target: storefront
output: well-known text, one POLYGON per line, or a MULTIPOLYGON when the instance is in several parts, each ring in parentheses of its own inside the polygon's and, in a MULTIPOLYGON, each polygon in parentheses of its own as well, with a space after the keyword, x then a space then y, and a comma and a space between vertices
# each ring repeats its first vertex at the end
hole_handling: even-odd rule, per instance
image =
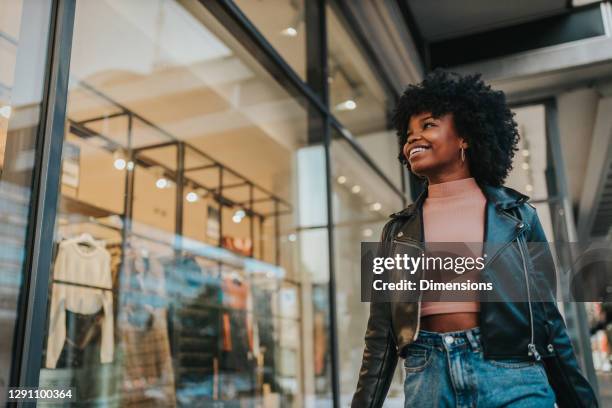
POLYGON ((0 5, 0 139, 2 172, 0 186, 2 340, 0 344, 0 386, 75 387, 78 402, 108 406, 336 406, 353 391, 359 367, 367 308, 359 299, 359 242, 377 239, 388 214, 402 208, 408 196, 394 138, 387 125, 388 111, 397 96, 353 26, 331 1, 198 1, 194 0, 55 2, 16 0, 0 5))

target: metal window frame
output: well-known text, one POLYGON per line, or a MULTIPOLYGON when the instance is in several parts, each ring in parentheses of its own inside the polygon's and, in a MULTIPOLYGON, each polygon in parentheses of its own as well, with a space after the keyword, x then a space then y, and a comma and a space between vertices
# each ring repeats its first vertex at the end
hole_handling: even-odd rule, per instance
POLYGON ((18 314, 19 323, 15 336, 14 362, 11 377, 11 386, 36 387, 39 380, 47 320, 47 308, 50 272, 52 263, 52 246, 61 175, 61 161, 66 114, 68 83, 76 0, 53 0, 48 43, 45 85, 39 127, 37 135, 32 187, 32 194, 26 241, 24 271, 24 286, 21 293, 18 314))

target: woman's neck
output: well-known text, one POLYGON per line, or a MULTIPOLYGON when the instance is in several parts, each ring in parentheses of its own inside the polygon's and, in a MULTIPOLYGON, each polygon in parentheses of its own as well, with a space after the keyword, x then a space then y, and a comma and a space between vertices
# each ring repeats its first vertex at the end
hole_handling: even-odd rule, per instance
POLYGON ((429 186, 431 185, 449 182, 468 178, 472 177, 467 166, 462 166, 455 171, 447 172, 439 174, 432 175, 427 177, 429 186))
POLYGON ((428 199, 432 199, 447 198, 463 196, 465 197, 472 196, 476 197, 479 191, 479 187, 474 178, 470 177, 468 178, 430 185, 428 185, 428 199))

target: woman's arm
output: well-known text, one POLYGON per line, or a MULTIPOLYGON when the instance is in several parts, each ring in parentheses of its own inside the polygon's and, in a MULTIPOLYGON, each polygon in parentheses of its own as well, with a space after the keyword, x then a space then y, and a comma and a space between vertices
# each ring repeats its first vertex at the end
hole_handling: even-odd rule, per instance
POLYGON ((365 338, 365 347, 357 387, 350 407, 357 408, 373 408, 382 407, 390 385, 398 359, 395 342, 391 328, 391 323, 389 307, 389 303, 383 303, 371 302, 370 307, 370 313, 365 338))

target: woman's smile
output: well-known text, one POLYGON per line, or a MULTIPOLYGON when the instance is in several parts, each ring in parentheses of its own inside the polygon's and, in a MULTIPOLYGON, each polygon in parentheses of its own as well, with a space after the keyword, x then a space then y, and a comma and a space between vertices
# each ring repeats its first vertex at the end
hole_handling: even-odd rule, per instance
POLYGON ((429 150, 431 149, 431 146, 427 145, 417 145, 412 147, 411 147, 409 151, 409 160, 412 161, 417 158, 421 156, 429 150))

